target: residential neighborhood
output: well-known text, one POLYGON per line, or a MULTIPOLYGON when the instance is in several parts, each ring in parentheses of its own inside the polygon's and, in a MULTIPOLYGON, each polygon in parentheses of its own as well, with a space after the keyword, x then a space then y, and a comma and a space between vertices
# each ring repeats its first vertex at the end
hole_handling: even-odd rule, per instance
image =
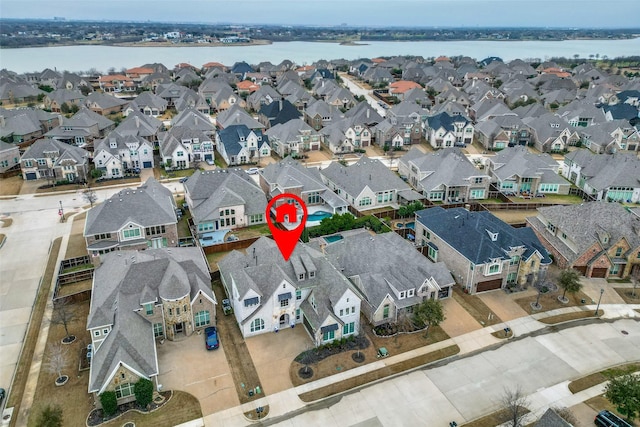
MULTIPOLYGON (((15 372, 0 375, 0 386, 10 391, 10 403, 2 407, 11 425, 34 425, 46 398, 63 408, 67 425, 249 425, 269 416, 274 424, 306 413, 329 397, 342 398, 415 374, 455 365, 489 350, 498 352, 578 328, 625 326, 623 355, 572 371, 554 372, 556 379, 570 383, 597 372, 603 379, 575 393, 562 384, 570 414, 590 422, 606 408, 604 368, 638 363, 640 256, 640 79, 579 56, 552 60, 402 56, 334 60, 265 62, 149 64, 105 72, 70 73, 48 68, 27 74, 0 69, 0 223, 2 277, 29 290, 28 316, 4 314, 19 298, 2 292, 2 321, 22 322, 24 331, 11 351, 15 372), (292 252, 285 256, 278 236, 294 230, 292 252), (20 271, 29 261, 37 263, 22 284, 20 271), (81 402, 71 409, 65 399, 81 402), (23 252, 32 244, 33 258, 23 252)), ((507 426, 502 407, 478 397, 473 412, 457 409, 451 427, 495 414, 507 426)), ((555 419, 557 405, 528 402, 527 425, 555 419)), ((459 390, 440 379, 415 392, 422 396, 459 390)), ((409 425, 399 421, 341 422, 335 425, 409 425)), ((514 370, 502 376, 498 364, 489 381, 514 380, 514 370)), ((240 32, 221 39, 226 44, 245 43, 240 32)), ((480 384, 478 361, 465 380, 480 384)), ((540 390, 558 386, 550 380, 540 390)))

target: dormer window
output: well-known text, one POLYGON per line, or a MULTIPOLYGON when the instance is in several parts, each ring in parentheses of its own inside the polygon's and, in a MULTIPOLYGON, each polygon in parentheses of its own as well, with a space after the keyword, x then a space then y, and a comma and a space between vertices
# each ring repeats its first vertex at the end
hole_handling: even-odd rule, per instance
POLYGON ((304 280, 304 274, 300 274, 298 275, 299 279, 300 280, 304 280))
POLYGON ((406 295, 406 292, 405 291, 401 291, 399 294, 399 299, 404 299, 406 295))
POLYGON ((407 297, 413 297, 415 293, 415 290, 413 289, 411 289, 407 291, 407 297))
POLYGON ((314 278, 315 277, 315 273, 316 272, 313 271, 309 272, 309 274, 310 278, 314 278))

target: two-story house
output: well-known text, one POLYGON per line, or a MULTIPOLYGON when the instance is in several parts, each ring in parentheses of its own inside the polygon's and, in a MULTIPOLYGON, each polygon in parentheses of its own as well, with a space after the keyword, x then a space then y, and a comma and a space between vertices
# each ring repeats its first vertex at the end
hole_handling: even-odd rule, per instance
POLYGON ((232 125, 220 130, 216 134, 216 148, 222 157, 229 166, 238 165, 259 161, 259 157, 266 157, 270 156, 271 152, 269 141, 269 137, 260 130, 253 130, 244 125, 232 125))
POLYGON ((22 172, 23 179, 27 180, 44 179, 54 182, 60 181, 77 182, 85 182, 88 176, 89 166, 89 153, 84 149, 66 144, 62 142, 52 139, 41 139, 30 145, 20 159, 20 165, 22 172))
POLYGON ((62 118, 59 114, 53 113, 49 113, 39 109, 13 109, 11 110, 0 108, 0 137, 7 141, 24 147, 42 137, 45 133, 58 126, 61 122, 62 118))
POLYGON ((93 279, 90 310, 87 323, 93 349, 90 368, 88 392, 93 394, 95 406, 100 407, 100 395, 106 391, 114 391, 119 405, 135 400, 134 385, 142 378, 153 381, 159 390, 157 379, 162 369, 171 370, 171 366, 159 366, 157 354, 157 341, 176 340, 190 335, 194 332, 216 324, 215 310, 216 300, 211 289, 211 280, 207 263, 200 248, 168 248, 142 251, 123 251, 105 255, 102 263, 95 271, 93 279))
POLYGON ((320 131, 324 136, 324 141, 331 152, 338 154, 351 152, 357 149, 363 149, 371 145, 373 134, 372 130, 358 117, 346 117, 333 122, 320 131))
POLYGON ((222 283, 234 309, 234 314, 243 336, 247 337, 301 325, 306 329, 316 346, 359 334, 360 328, 359 318, 361 297, 347 278, 323 256, 322 252, 299 242, 288 261, 284 260, 273 240, 263 236, 245 250, 246 254, 234 250, 218 263, 222 283))
POLYGON ((3 141, 0 141, 0 174, 8 171, 14 168, 19 168, 20 162, 20 158, 19 147, 13 144, 9 144, 3 141))
POLYGON ((164 133, 162 138, 159 142, 159 147, 160 153, 165 169, 183 169, 191 167, 194 162, 205 161, 214 159, 214 143, 211 137, 203 131, 185 126, 178 125, 171 128, 168 132, 164 133))
POLYGON ((118 178, 123 177, 126 172, 130 170, 135 170, 153 168, 154 164, 153 159, 153 144, 141 137, 132 135, 122 135, 116 129, 108 134, 106 138, 100 141, 95 144, 93 160, 95 167, 103 172, 103 177, 108 178, 118 178))
POLYGON ((427 118, 424 123, 425 132, 425 136, 427 140, 433 148, 443 148, 457 146, 464 146, 471 143, 473 139, 474 128, 472 123, 467 119, 461 115, 450 116, 446 111, 441 113, 427 118))
POLYGON ((87 250, 92 256, 95 262, 99 262, 100 255, 116 250, 127 249, 138 249, 172 247, 178 246, 176 207, 171 191, 159 183, 153 178, 149 178, 145 183, 136 189, 126 189, 120 191, 102 203, 96 205, 88 211, 83 235, 86 242, 87 250))
POLYGON ((458 148, 446 149, 432 153, 424 154, 415 147, 399 160, 398 171, 400 175, 406 177, 411 185, 432 201, 455 202, 461 202, 488 198, 490 179, 488 175, 475 167, 458 148))
POLYGON ((58 140, 67 144, 78 145, 88 144, 97 138, 102 138, 109 132, 115 128, 115 123, 108 118, 94 112, 83 106, 79 111, 70 118, 63 118, 61 125, 47 132, 44 137, 58 140))
POLYGON ((511 285, 529 286, 545 278, 547 269, 552 261, 547 251, 530 228, 515 228, 486 211, 472 212, 462 208, 444 209, 440 207, 434 207, 416 212, 415 234, 416 244, 426 248, 428 258, 434 261, 443 261, 451 272, 457 282, 470 294, 504 288, 511 285))
POLYGON ((271 147, 279 156, 283 158, 288 155, 298 156, 308 151, 318 151, 324 139, 323 135, 319 133, 301 119, 297 118, 281 124, 277 124, 266 131, 264 135, 268 136, 271 147))
POLYGON ((640 218, 618 203, 598 201, 566 206, 553 206, 538 208, 537 216, 527 218, 527 225, 534 230, 537 236, 554 258, 560 268, 572 268, 587 277, 596 278, 618 277, 623 278, 640 274, 640 218))

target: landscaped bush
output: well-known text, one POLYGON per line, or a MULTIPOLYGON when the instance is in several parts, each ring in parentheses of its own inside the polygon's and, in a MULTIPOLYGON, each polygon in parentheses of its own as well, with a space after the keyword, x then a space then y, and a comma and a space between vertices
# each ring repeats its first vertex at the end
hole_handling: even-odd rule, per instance
POLYGON ((371 216, 356 218, 348 212, 343 214, 336 214, 329 218, 323 219, 319 225, 308 229, 308 234, 310 238, 326 235, 348 230, 367 227, 377 233, 382 233, 390 231, 389 227, 385 226, 377 217, 371 216))
POLYGON ((106 391, 100 395, 100 400, 103 410, 104 414, 108 416, 113 415, 116 411, 118 406, 117 403, 117 399, 116 395, 114 391, 106 391))
POLYGON ((351 336, 335 340, 333 342, 325 344, 301 353, 294 359, 297 362, 305 365, 317 363, 322 360, 330 356, 341 353, 341 352, 367 348, 370 344, 368 339, 363 334, 358 336, 351 336))
POLYGON ((134 388, 134 392, 137 402, 140 406, 144 408, 151 403, 153 395, 153 383, 149 380, 142 378, 135 384, 134 388))

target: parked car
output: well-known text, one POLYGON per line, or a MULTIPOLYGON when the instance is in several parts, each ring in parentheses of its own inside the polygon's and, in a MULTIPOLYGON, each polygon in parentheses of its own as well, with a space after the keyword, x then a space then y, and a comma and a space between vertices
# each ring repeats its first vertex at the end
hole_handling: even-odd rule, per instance
POLYGON ((213 166, 215 163, 213 159, 208 159, 207 158, 206 163, 209 165, 213 166))
POLYGON ((188 179, 190 177, 183 177, 181 178, 180 178, 179 182, 181 183, 185 183, 188 179))
POLYGON ((247 173, 251 175, 257 174, 259 172, 259 168, 255 167, 253 167, 248 169, 247 168, 246 173, 247 173))
POLYGON ((631 427, 633 426, 613 413, 607 410, 601 410, 596 416, 594 420, 595 425, 601 427, 631 427))
POLYGON ((223 299, 222 302, 222 306, 224 315, 228 315, 232 313, 233 313, 233 309, 230 303, 230 300, 228 299, 223 299))
POLYGON ((218 349, 219 347, 219 341, 218 337, 217 328, 213 326, 211 327, 207 327, 205 330, 205 342, 207 350, 211 350, 218 349))

